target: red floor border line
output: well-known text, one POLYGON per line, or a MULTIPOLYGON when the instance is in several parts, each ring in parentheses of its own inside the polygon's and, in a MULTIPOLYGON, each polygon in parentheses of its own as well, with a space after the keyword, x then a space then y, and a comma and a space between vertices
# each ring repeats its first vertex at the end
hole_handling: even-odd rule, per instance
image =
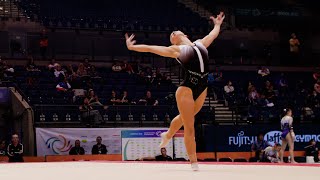
MULTIPOLYGON (((78 163, 85 162, 104 163, 115 163, 119 164, 122 163, 127 164, 131 163, 150 164, 189 164, 189 162, 181 162, 175 161, 171 162, 167 161, 168 162, 158 161, 159 162, 155 161, 59 161, 55 162, 32 162, 16 163, 0 162, 0 164, 14 165, 15 164, 29 164, 46 163, 50 164, 51 163, 64 163, 68 162, 69 163, 74 162, 78 163)), ((298 164, 285 163, 281 164, 277 163, 269 163, 241 162, 199 162, 199 164, 212 165, 239 165, 258 166, 289 166, 316 167, 320 167, 320 163, 309 164, 305 163, 296 163, 298 164)))

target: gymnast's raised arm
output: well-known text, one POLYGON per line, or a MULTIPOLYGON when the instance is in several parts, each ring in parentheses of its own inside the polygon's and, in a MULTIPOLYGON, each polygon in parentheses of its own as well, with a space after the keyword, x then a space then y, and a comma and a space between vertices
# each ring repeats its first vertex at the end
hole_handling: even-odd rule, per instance
POLYGON ((133 34, 129 37, 127 33, 125 36, 126 40, 126 44, 128 49, 133 51, 140 52, 147 52, 159 55, 164 57, 177 58, 178 58, 180 54, 180 50, 178 46, 174 45, 168 47, 164 46, 147 45, 141 44, 142 45, 138 45, 134 44, 137 42, 134 40, 134 36, 133 34))
POLYGON ((217 38, 220 32, 220 27, 223 22, 223 21, 225 17, 224 13, 222 12, 220 12, 220 13, 215 19, 212 15, 210 18, 214 23, 214 29, 206 36, 202 39, 200 40, 201 42, 206 48, 210 46, 213 41, 217 38))

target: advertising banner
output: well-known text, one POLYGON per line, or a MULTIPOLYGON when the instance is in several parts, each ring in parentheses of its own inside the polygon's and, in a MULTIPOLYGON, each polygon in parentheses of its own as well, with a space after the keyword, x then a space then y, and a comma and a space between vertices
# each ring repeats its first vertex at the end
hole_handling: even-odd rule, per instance
MULTIPOLYGON (((81 144, 85 151, 85 154, 91 154, 91 150, 94 144, 96 144, 96 137, 101 135, 102 140, 102 144, 107 145, 108 154, 121 154, 121 130, 135 130, 140 128, 89 128, 91 129, 85 128, 36 128, 36 136, 37 154, 38 156, 53 155, 64 155, 68 154, 70 150, 74 145, 75 140, 80 140, 81 144)), ((162 128, 162 130, 166 130, 166 128, 162 128)), ((147 128, 152 130, 154 128, 147 128)), ((161 129, 160 127, 156 129, 161 129)))
MULTIPOLYGON (((121 132, 122 144, 122 160, 134 160, 149 157, 153 158, 156 156, 161 154, 159 146, 161 139, 160 134, 166 130, 124 130, 121 132)), ((169 143, 166 148, 168 155, 174 158, 174 153, 176 158, 183 158, 187 159, 186 151, 185 150, 183 140, 183 131, 179 131, 173 139, 169 143)))
MULTIPOLYGON (((281 135, 280 126, 272 125, 264 125, 242 126, 222 126, 204 125, 204 136, 206 151, 209 152, 242 152, 251 151, 252 142, 256 141, 258 133, 264 133, 264 140, 268 141, 270 145, 274 145, 274 143, 281 143, 281 135)), ((320 128, 315 125, 298 125, 294 126, 295 136, 295 150, 299 151, 304 150, 304 147, 307 146, 310 140, 313 139, 320 143, 320 128)))

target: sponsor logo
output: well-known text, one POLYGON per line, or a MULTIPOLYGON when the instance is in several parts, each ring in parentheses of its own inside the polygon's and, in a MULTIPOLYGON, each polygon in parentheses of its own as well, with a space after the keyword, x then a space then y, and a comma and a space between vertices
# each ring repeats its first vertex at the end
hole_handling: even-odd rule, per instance
POLYGON ((282 144, 281 143, 281 136, 282 132, 280 131, 271 131, 267 133, 266 133, 264 137, 265 142, 266 141, 272 146, 276 143, 282 144))
POLYGON ((72 148, 72 144, 71 146, 70 141, 67 141, 67 140, 64 136, 60 135, 57 137, 50 137, 46 142, 46 146, 50 149, 56 154, 64 153, 69 151, 72 148))
POLYGON ((256 136, 245 136, 244 131, 240 131, 237 136, 233 136, 229 137, 229 145, 235 145, 239 147, 243 146, 244 145, 250 145, 256 140, 256 136))

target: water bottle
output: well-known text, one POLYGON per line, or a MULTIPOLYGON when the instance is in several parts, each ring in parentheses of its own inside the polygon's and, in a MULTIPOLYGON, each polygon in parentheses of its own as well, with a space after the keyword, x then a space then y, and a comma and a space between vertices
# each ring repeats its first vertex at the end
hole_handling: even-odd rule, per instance
POLYGON ((291 161, 291 157, 289 155, 288 157, 288 163, 292 162, 291 161))

